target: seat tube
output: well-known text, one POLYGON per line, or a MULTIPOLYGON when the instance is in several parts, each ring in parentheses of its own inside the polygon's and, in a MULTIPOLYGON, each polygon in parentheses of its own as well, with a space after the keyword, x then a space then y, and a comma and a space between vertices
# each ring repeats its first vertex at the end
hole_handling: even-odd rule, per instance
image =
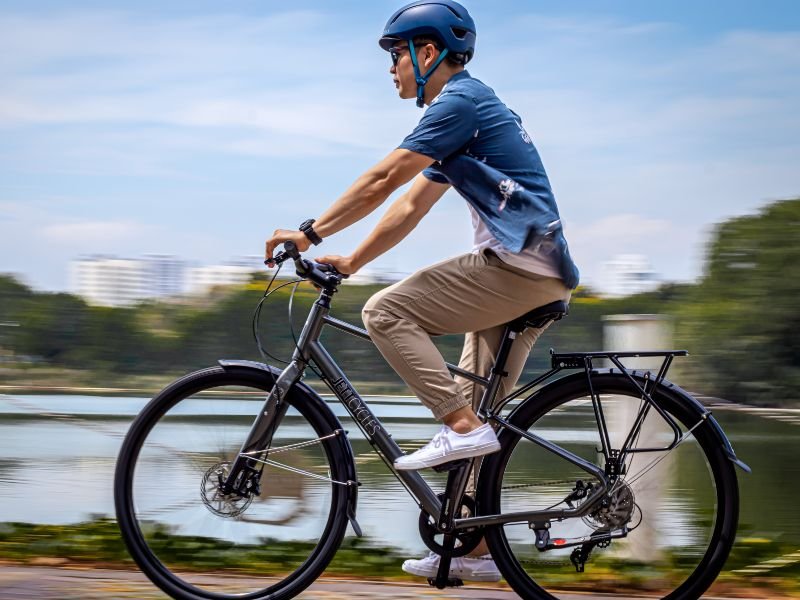
POLYGON ((479 416, 485 417, 487 410, 491 408, 503 378, 508 376, 505 368, 510 352, 510 350, 517 336, 518 332, 513 330, 510 326, 506 326, 503 333, 500 346, 497 352, 494 363, 489 376, 489 382, 484 392, 477 412, 479 416))

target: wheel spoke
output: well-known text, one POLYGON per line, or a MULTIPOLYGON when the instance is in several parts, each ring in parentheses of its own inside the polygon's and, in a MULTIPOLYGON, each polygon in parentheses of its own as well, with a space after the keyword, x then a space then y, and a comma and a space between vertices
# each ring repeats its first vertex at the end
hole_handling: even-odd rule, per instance
POLYGON ((586 384, 574 380, 532 398, 515 411, 512 424, 599 466, 605 472, 610 484, 594 504, 586 504, 600 482, 567 460, 507 429, 502 451, 484 467, 480 484, 494 491, 494 498, 480 500, 489 514, 553 509, 578 509, 586 514, 546 523, 530 523, 527 528, 508 525, 487 530, 491 550, 508 581, 521 596, 558 597, 569 591, 611 592, 634 596, 647 592, 666 595, 675 590, 689 598, 701 595, 721 568, 735 530, 737 493, 734 473, 710 427, 701 427, 706 420, 691 401, 681 402, 656 390, 650 393, 660 410, 648 410, 643 420, 641 392, 621 378, 610 375, 593 382, 596 395, 601 401, 611 451, 610 465, 600 451, 602 441, 596 408, 586 384), (636 448, 665 448, 616 457, 626 439, 636 448), (668 448, 675 437, 671 423, 663 418, 662 410, 681 427, 675 446, 668 448), (547 550, 537 549, 537 538, 547 550), (640 429, 632 431, 635 422, 641 422, 640 429), (625 467, 611 463, 624 460, 625 467))
POLYGON ((336 440, 345 433, 338 427, 332 429, 319 413, 325 408, 306 402, 290 409, 273 434, 272 449, 247 454, 256 468, 246 469, 237 480, 235 491, 219 487, 228 479, 232 457, 236 457, 268 390, 262 375, 232 375, 220 368, 207 370, 201 382, 189 375, 184 385, 175 385, 155 401, 163 405, 162 411, 147 411, 135 422, 123 447, 117 474, 123 508, 117 515, 128 546, 139 553, 138 563, 170 596, 179 597, 191 588, 193 597, 208 598, 272 597, 279 589, 295 589, 297 593, 314 580, 336 550, 347 525, 345 506, 349 478, 340 476, 342 460, 332 457, 343 445, 336 440), (220 596, 215 579, 197 576, 205 571, 259 574, 275 578, 267 589, 263 580, 233 576, 225 579, 226 595, 220 596), (258 390, 256 394, 241 394, 242 387, 258 390), (130 479, 124 476, 125 470, 134 473, 130 479))

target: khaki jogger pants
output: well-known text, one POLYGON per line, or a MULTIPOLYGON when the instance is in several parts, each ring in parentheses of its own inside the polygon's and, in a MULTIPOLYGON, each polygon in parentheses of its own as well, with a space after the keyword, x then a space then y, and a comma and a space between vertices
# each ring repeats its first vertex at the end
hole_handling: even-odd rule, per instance
MULTIPOLYGON (((379 351, 422 402, 439 419, 451 412, 470 405, 477 409, 484 390, 483 386, 450 374, 441 355, 430 336, 465 333, 465 343, 459 367, 486 377, 496 355, 505 324, 539 306, 558 300, 569 300, 571 292, 560 279, 532 273, 506 264, 489 249, 478 253, 465 254, 428 267, 378 292, 367 301, 362 313, 365 325, 379 351)), ((496 399, 500 399, 509 393, 518 380, 532 346, 543 330, 528 328, 515 339, 505 370, 509 375, 502 380, 496 399)))

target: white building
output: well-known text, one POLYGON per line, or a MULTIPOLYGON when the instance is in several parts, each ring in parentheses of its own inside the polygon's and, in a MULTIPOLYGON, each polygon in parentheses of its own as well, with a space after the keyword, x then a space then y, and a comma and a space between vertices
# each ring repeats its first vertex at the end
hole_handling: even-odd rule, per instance
POLYGON ((174 256, 168 255, 147 255, 144 260, 147 265, 146 286, 148 297, 163 298, 183 294, 185 282, 186 263, 174 256))
POLYGON ((190 294, 205 294, 215 287, 221 286, 240 285, 249 282, 253 275, 265 269, 262 257, 243 257, 232 260, 227 264, 196 267, 189 269, 186 280, 186 291, 190 294))
POLYGON ((71 266, 72 289, 90 304, 105 306, 123 306, 130 305, 142 300, 146 297, 143 278, 144 264, 138 260, 124 259, 108 256, 95 256, 74 261, 71 266))
POLYGON ((105 306, 128 306, 149 298, 162 298, 178 294, 182 291, 185 264, 174 257, 163 255, 152 255, 139 259, 129 259, 103 255, 82 258, 71 263, 71 289, 91 304, 105 306))
POLYGON ((652 291, 658 287, 660 283, 656 273, 652 268, 646 256, 635 254, 616 255, 612 260, 603 263, 601 270, 600 289, 603 295, 607 297, 622 297, 652 291))

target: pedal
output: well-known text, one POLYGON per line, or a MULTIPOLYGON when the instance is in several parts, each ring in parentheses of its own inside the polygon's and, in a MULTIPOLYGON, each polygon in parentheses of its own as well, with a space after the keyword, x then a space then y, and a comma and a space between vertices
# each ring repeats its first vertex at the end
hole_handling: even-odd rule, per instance
POLYGON ((462 587, 465 583, 459 578, 447 578, 443 585, 437 585, 437 578, 430 577, 426 579, 431 587, 436 587, 439 589, 444 589, 447 587, 462 587))
POLYGON ((468 459, 460 459, 432 467, 433 470, 437 472, 448 472, 456 470, 464 466, 468 463, 468 459))

